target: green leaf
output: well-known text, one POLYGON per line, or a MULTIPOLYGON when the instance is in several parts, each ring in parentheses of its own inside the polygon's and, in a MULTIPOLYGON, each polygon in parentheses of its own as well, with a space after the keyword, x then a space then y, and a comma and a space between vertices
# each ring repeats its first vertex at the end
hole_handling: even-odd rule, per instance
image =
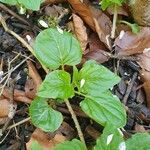
POLYGON ((80 89, 79 91, 84 93, 87 94, 87 93, 91 95, 98 95, 103 92, 111 88, 120 81, 120 78, 105 67, 96 63, 96 61, 91 60, 86 62, 81 70, 80 69, 79 76, 79 83, 80 89), (84 79, 84 84, 81 85, 81 83, 84 79))
POLYGON ((73 66, 73 77, 72 82, 75 87, 78 87, 78 80, 79 74, 78 70, 76 66, 73 66))
POLYGON ((33 140, 31 146, 31 150, 42 150, 42 148, 40 144, 35 140, 33 140))
POLYGON ((47 67, 51 69, 56 69, 60 67, 62 65, 68 65, 73 66, 81 62, 82 53, 81 48, 79 43, 70 33, 63 31, 63 33, 61 33, 56 29, 51 28, 43 31, 37 36, 35 43, 35 52, 38 59, 47 67))
POLYGON ((27 9, 36 10, 36 11, 40 9, 40 5, 42 1, 43 0, 18 0, 18 3, 21 4, 27 8, 27 9))
POLYGON ((76 139, 71 140, 73 141, 66 141, 62 143, 57 145, 54 149, 55 150, 86 150, 86 148, 84 144, 80 141, 76 139))
POLYGON ((134 135, 132 137, 126 141, 126 144, 127 150, 150 150, 150 135, 145 133, 138 133, 134 135))
POLYGON ((16 5, 18 3, 17 0, 0 0, 0 2, 1 2, 11 5, 16 5))
POLYGON ((120 6, 122 5, 122 3, 126 0, 102 0, 101 2, 101 6, 102 10, 104 10, 110 6, 116 4, 120 6))
POLYGON ((64 71, 60 70, 56 70, 52 72, 47 75, 45 79, 41 85, 37 94, 39 97, 50 98, 55 98, 53 99, 58 98, 63 99, 70 98, 74 96, 74 90, 72 85, 71 82, 70 84, 71 80, 70 74, 64 71))
POLYGON ((132 30, 133 33, 138 34, 140 31, 140 26, 139 28, 138 24, 134 23, 135 24, 131 24, 131 26, 130 26, 132 30))
POLYGON ((106 123, 112 124, 114 127, 119 128, 123 127, 126 123, 126 114, 125 110, 117 97, 118 96, 112 95, 110 91, 108 91, 101 94, 101 95, 97 97, 85 98, 80 104, 81 107, 84 112, 90 117, 98 123, 104 126, 106 125, 106 123))
POLYGON ((24 6, 25 8, 33 10, 39 10, 40 8, 40 4, 41 4, 43 0, 0 0, 0 2, 1 2, 11 5, 19 5, 20 4, 24 6))
POLYGON ((46 132, 53 132, 59 128, 63 120, 62 114, 60 112, 56 111, 49 106, 45 100, 46 99, 40 98, 36 98, 31 104, 29 110, 30 115, 32 123, 37 127, 41 129, 46 132))
POLYGON ((96 146, 95 144, 94 150, 119 150, 119 145, 123 143, 125 144, 124 139, 123 141, 123 136, 120 129, 118 129, 114 127, 112 126, 114 125, 108 124, 107 124, 103 131, 103 134, 97 139, 96 146))

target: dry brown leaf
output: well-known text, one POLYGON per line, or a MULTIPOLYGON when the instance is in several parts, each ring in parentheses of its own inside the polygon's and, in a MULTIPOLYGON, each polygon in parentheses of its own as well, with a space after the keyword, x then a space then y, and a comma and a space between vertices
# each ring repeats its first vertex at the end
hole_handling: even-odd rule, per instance
POLYGON ((115 41, 115 46, 116 52, 118 55, 119 56, 126 56, 136 54, 142 53, 148 49, 150 48, 150 28, 148 27, 141 27, 141 29, 140 33, 136 34, 135 34, 130 31, 125 32, 122 36, 123 37, 119 36, 115 41))
POLYGON ((147 107, 150 108, 150 72, 143 69, 141 72, 142 81, 144 82, 143 86, 146 96, 147 107))
POLYGON ((75 11, 88 25, 95 31, 95 27, 92 14, 88 5, 84 3, 83 3, 79 0, 68 0, 68 1, 71 5, 75 11))
MULTIPOLYGON (((17 101, 18 101, 26 103, 31 103, 31 99, 27 97, 26 98, 26 93, 25 92, 20 90, 14 89, 14 100, 17 101)), ((9 99, 11 98, 10 92, 8 87, 5 87, 2 94, 3 97, 9 99)))
POLYGON ((139 60, 138 59, 138 64, 140 65, 142 69, 140 73, 141 74, 141 78, 144 83, 143 86, 146 96, 146 99, 148 108, 150 108, 150 51, 148 52, 146 52, 137 56, 137 57, 139 60))
POLYGON ((108 16, 105 15, 100 9, 96 9, 96 8, 91 6, 89 2, 88 4, 83 3, 79 0, 68 0, 68 1, 71 5, 75 11, 86 23, 88 25, 95 31, 99 32, 100 31, 99 35, 100 34, 103 36, 99 36, 100 40, 104 42, 106 46, 108 46, 109 49, 108 40, 107 42, 103 39, 105 39, 110 35, 112 23, 108 16), (94 19, 95 19, 97 23, 97 27, 95 27, 95 23, 94 19), (99 28, 101 30, 96 30, 99 28))
POLYGON ((8 120, 10 118, 6 117, 2 117, 4 118, 0 118, 0 125, 1 125, 5 124, 8 120))
POLYGON ((65 137, 64 136, 60 134, 56 134, 53 139, 50 139, 48 135, 49 134, 47 134, 41 130, 40 129, 36 129, 33 133, 31 137, 29 142, 27 143, 26 144, 27 150, 30 150, 32 142, 35 141, 36 141, 41 145, 42 149, 43 150, 52 150, 54 147, 55 146, 60 143, 64 141, 65 141, 65 137))
POLYGON ((26 97, 31 98, 29 99, 34 99, 36 95, 37 90, 35 85, 33 79, 28 79, 26 80, 25 89, 25 93, 26 97))
POLYGON ((29 72, 29 75, 33 80, 37 88, 41 85, 42 81, 41 77, 40 76, 35 67, 31 61, 27 61, 28 68, 29 72))
POLYGON ((44 0, 43 4, 47 5, 48 4, 56 4, 66 2, 66 0, 44 0))
POLYGON ((105 55, 105 51, 99 49, 99 50, 92 51, 88 53, 85 55, 84 56, 85 59, 87 60, 91 60, 91 59, 95 60, 100 63, 103 63, 109 60, 110 57, 107 55, 105 55))
POLYGON ((75 34, 80 43, 81 47, 83 51, 84 52, 86 48, 88 41, 88 37, 87 33, 86 28, 81 18, 75 14, 71 15, 73 16, 73 20, 75 32, 75 34))
POLYGON ((2 99, 4 100, 0 100, 0 118, 7 117, 9 113, 10 106, 10 102, 6 99, 2 99))
POLYGON ((145 130, 144 126, 136 123, 134 127, 134 129, 136 132, 147 133, 147 131, 145 130))

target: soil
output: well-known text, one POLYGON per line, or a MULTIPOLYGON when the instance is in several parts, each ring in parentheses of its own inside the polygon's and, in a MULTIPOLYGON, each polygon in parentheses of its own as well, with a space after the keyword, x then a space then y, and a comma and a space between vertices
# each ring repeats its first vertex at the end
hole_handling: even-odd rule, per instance
MULTIPOLYGON (((113 92, 115 94, 122 100, 124 100, 126 105, 128 108, 127 112, 128 114, 128 119, 127 124, 124 129, 126 130, 126 135, 129 136, 135 132, 134 127, 137 123, 143 126, 147 129, 149 129, 150 119, 150 110, 146 107, 144 91, 140 88, 142 84, 139 78, 139 72, 140 68, 136 61, 130 60, 126 60, 110 59, 108 62, 103 64, 108 68, 113 71, 120 75, 121 81, 118 85, 114 87, 113 92), (126 83, 133 82, 133 86, 131 87, 126 83), (125 100, 125 96, 129 97, 125 100)), ((21 57, 16 58, 11 65, 11 67, 17 66, 25 57, 30 55, 29 51, 18 41, 11 35, 4 31, 5 30, 0 26, 0 60, 3 61, 3 66, 1 69, 5 72, 7 71, 9 66, 8 62, 14 58, 18 54, 16 53, 21 53, 21 57)), ((0 150, 25 150, 26 148, 25 144, 29 141, 31 135, 35 129, 35 128, 30 122, 26 122, 16 127, 10 130, 11 131, 6 130, 3 134, 0 139, 0 150)), ((96 130, 96 133, 101 133, 102 129, 96 122, 92 121, 86 116, 80 116, 79 114, 78 118, 82 129, 85 135, 85 139, 88 144, 95 142, 94 136, 95 134, 91 137, 90 131, 87 131, 89 126, 96 130)), ((20 78, 15 84, 15 89, 21 90, 25 91, 25 84, 28 77, 27 66, 26 61, 10 75, 13 80, 20 73, 20 78)), ((32 32, 37 35, 38 31, 35 32, 31 30, 28 30, 30 27, 26 30, 23 25, 19 20, 15 19, 10 15, 3 11, 3 14, 7 16, 7 24, 9 28, 18 34, 23 38, 27 32, 32 32)), ((24 103, 20 102, 17 102, 17 109, 14 117, 8 124, 11 125, 20 121, 28 117, 28 110, 29 104, 24 103)), ((56 109, 57 109, 63 113, 66 122, 75 130, 75 128, 69 113, 68 114, 65 104, 59 104, 56 109)), ((44 72, 39 66, 37 60, 32 57, 41 77, 44 77, 43 72, 44 72)), ((70 102, 78 109, 79 98, 78 100, 74 100, 70 102)), ((30 18, 30 20, 34 19, 36 16, 39 17, 38 14, 34 14, 34 16, 30 18)), ((3 125, 0 126, 3 127, 3 125)))

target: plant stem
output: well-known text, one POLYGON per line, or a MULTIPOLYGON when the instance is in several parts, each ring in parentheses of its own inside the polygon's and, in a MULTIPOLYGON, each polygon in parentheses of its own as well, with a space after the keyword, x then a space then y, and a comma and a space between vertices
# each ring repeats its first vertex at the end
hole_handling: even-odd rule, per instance
POLYGON ((80 140, 85 144, 86 147, 86 145, 83 134, 81 130, 81 128, 78 121, 75 113, 74 112, 68 99, 66 99, 65 102, 69 111, 71 114, 73 120, 75 124, 75 128, 76 127, 80 140))
POLYGON ((113 24, 111 34, 111 38, 114 39, 115 37, 116 24, 117 20, 118 13, 117 4, 115 4, 114 7, 114 11, 113 20, 113 24))
POLYGON ((88 95, 86 95, 80 92, 76 91, 73 91, 77 94, 83 96, 87 98, 92 99, 92 97, 88 95))
MULTIPOLYGON (((5 31, 11 34, 12 35, 26 47, 32 54, 33 55, 37 58, 35 54, 34 49, 21 37, 13 31, 9 29, 5 21, 5 20, 1 14, 0 15, 0 22, 2 25, 5 31)), ((38 59, 38 60, 41 64, 46 73, 48 73, 49 72, 47 68, 43 65, 41 61, 38 59)))

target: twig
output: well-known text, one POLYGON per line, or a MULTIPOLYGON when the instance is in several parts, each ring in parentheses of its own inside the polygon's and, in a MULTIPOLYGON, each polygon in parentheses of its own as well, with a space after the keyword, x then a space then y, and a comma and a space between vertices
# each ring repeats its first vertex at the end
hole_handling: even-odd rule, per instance
POLYGON ((0 3, 0 8, 7 12, 19 20, 28 25, 30 25, 30 23, 21 17, 10 9, 4 5, 5 4, 0 3))
POLYGON ((114 39, 115 37, 116 24, 117 20, 118 12, 117 8, 117 4, 114 5, 114 10, 113 23, 111 34, 111 38, 114 39))
POLYGON ((126 93, 123 99, 123 103, 126 105, 128 97, 129 97, 131 91, 134 84, 134 82, 137 77, 137 73, 136 71, 133 75, 132 79, 130 83, 127 88, 126 93))
MULTIPOLYGON (((20 41, 32 54, 33 55, 36 57, 35 53, 33 49, 24 39, 14 32, 8 28, 4 18, 3 18, 1 14, 0 15, 0 21, 2 25, 6 32, 10 33, 12 35, 17 39, 19 40, 17 41, 20 41)), ((48 73, 49 72, 47 68, 44 66, 40 60, 38 60, 41 64, 46 73, 48 73)))
POLYGON ((30 117, 29 117, 25 119, 20 121, 21 122, 18 122, 8 127, 7 130, 9 130, 17 126, 29 121, 30 119, 30 117))
POLYGON ((65 101, 65 102, 67 106, 69 111, 71 114, 73 120, 75 124, 78 134, 80 139, 85 145, 86 146, 83 134, 81 130, 81 128, 78 121, 76 116, 73 110, 69 101, 68 100, 67 98, 65 101))

